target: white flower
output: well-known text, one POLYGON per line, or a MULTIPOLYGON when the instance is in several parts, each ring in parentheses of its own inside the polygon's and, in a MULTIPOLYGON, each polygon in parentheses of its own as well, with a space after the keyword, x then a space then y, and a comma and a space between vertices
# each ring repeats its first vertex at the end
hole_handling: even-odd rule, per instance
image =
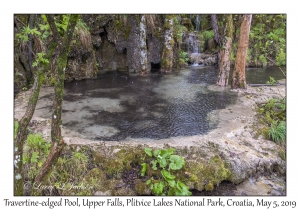
POLYGON ((56 119, 56 115, 52 116, 55 118, 53 119, 56 119))

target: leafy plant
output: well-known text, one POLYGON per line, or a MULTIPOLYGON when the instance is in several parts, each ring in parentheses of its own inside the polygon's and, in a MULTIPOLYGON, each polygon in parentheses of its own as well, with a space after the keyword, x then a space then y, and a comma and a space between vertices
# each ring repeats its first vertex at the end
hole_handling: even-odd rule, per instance
POLYGON ((180 51, 179 56, 179 58, 184 60, 184 62, 188 62, 188 53, 183 51, 180 51))
POLYGON ((51 144, 44 140, 40 134, 29 134, 26 141, 26 144, 23 155, 23 163, 27 169, 27 175, 30 180, 33 180, 38 173, 38 172, 40 168, 43 164, 50 151, 51 144))
POLYGON ((258 130, 258 133, 262 132, 265 136, 265 138, 269 138, 275 142, 279 144, 281 144, 285 142, 286 134, 286 100, 285 98, 281 99, 271 99, 265 103, 260 106, 259 111, 259 119, 260 123, 264 126, 263 128, 258 130))
POLYGON ((252 22, 250 36, 249 45, 249 49, 253 49, 251 55, 253 61, 258 65, 266 65, 267 63, 266 58, 276 60, 276 65, 280 66, 286 64, 286 58, 285 54, 286 48, 286 15, 272 15, 258 14, 253 16, 253 20, 252 22))
POLYGON ((203 51, 204 51, 205 45, 206 42, 207 44, 207 41, 213 38, 214 38, 214 31, 212 30, 206 30, 204 31, 198 35, 200 42, 200 50, 203 51))
MULTIPOLYGON (((145 148, 144 150, 147 155, 152 158, 150 162, 151 164, 151 168, 156 171, 156 170, 160 170, 161 174, 161 180, 156 180, 152 177, 145 183, 150 186, 150 188, 155 195, 184 195, 186 196, 191 194, 188 187, 182 182, 176 178, 176 176, 171 172, 181 170, 185 163, 184 158, 177 155, 174 155, 175 149, 171 148, 159 150, 157 149, 152 152, 152 148, 145 148)), ((147 163, 141 163, 142 167, 141 176, 145 176, 147 169, 147 163)))
POLYGON ((270 76, 269 78, 270 78, 268 82, 267 80, 267 84, 275 85, 277 82, 274 78, 270 76))
POLYGON ((286 122, 284 121, 280 121, 278 124, 278 121, 274 121, 276 122, 272 123, 269 131, 269 138, 270 138, 275 142, 279 144, 284 143, 286 139, 286 122))
POLYGON ((42 52, 43 53, 37 53, 37 57, 35 61, 33 62, 32 66, 34 67, 39 65, 40 64, 48 64, 49 62, 49 60, 43 56, 47 55, 46 54, 42 52))
POLYGON ((207 41, 213 38, 214 38, 214 31, 212 30, 206 30, 208 31, 204 31, 202 34, 202 38, 205 40, 203 41, 207 41))
POLYGON ((29 24, 28 26, 24 26, 21 31, 21 33, 17 34, 16 33, 16 37, 24 41, 25 42, 27 42, 29 40, 28 36, 29 34, 36 35, 34 34, 38 35, 42 35, 41 34, 37 29, 37 28, 30 29, 30 28, 29 24))

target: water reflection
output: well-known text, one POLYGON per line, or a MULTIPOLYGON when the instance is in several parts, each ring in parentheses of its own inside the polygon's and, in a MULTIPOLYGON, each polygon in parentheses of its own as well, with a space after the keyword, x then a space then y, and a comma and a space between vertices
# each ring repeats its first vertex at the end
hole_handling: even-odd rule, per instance
POLYGON ((207 114, 213 110, 225 108, 229 104, 235 103, 236 99, 236 94, 226 90, 220 92, 216 92, 208 90, 207 86, 214 84, 218 73, 218 69, 214 67, 191 67, 165 75, 157 73, 152 73, 145 77, 138 76, 116 71, 99 74, 97 79, 90 79, 79 81, 66 83, 65 88, 63 122, 67 128, 80 133, 88 138, 102 140, 123 140, 128 137, 136 138, 159 139, 177 136, 187 136, 207 133, 211 128, 207 119, 207 114))

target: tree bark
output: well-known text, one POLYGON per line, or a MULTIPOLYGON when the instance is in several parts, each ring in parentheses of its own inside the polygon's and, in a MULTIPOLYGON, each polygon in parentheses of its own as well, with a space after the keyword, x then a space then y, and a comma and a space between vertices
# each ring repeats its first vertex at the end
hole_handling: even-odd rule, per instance
POLYGON ((245 71, 247 54, 249 39, 250 29, 251 25, 252 15, 244 15, 243 17, 243 21, 240 28, 240 33, 239 37, 238 46, 236 57, 234 70, 232 78, 232 82, 231 85, 232 89, 238 89, 236 88, 246 89, 246 75, 245 71))
MULTIPOLYGON (((32 72, 32 68, 33 52, 33 35, 31 34, 29 34, 28 47, 28 57, 29 67, 32 72)), ((35 18, 35 14, 30 14, 29 23, 30 29, 33 29, 35 18)))
POLYGON ((161 63, 161 72, 168 72, 172 71, 173 63, 173 57, 174 39, 173 33, 174 29, 174 16, 172 15, 166 15, 164 26, 165 30, 164 39, 164 43, 162 52, 161 63))
POLYGON ((19 127, 17 133, 17 135, 14 141, 14 195, 16 196, 23 195, 24 183, 23 166, 22 162, 23 154, 23 146, 25 141, 27 137, 27 128, 29 123, 32 118, 35 109, 43 79, 43 72, 38 72, 35 77, 34 84, 31 91, 32 91, 25 114, 22 118, 19 123, 19 127))
POLYGON ((222 46, 222 39, 219 33, 218 26, 218 24, 216 14, 212 14, 211 17, 212 21, 212 25, 214 32, 214 38, 216 42, 219 46, 222 46))
POLYGON ((230 69, 230 57, 232 41, 233 31, 233 26, 232 15, 230 14, 231 15, 227 15, 226 34, 224 38, 223 39, 223 45, 221 51, 221 57, 219 67, 219 73, 217 81, 217 85, 222 86, 227 86, 228 84, 230 69))
POLYGON ((63 148, 65 144, 63 139, 61 135, 61 128, 62 122, 61 118, 62 110, 62 104, 64 89, 65 67, 66 69, 68 55, 70 48, 70 46, 76 24, 79 18, 79 15, 71 15, 69 21, 68 25, 67 30, 64 34, 64 37, 61 37, 54 23, 54 19, 53 15, 46 15, 48 21, 55 41, 57 41, 58 45, 58 56, 56 72, 56 81, 54 89, 54 94, 53 107, 51 127, 51 135, 52 147, 50 153, 42 167, 38 175, 35 180, 35 183, 41 183, 48 174, 60 155, 63 148))
POLYGON ((140 62, 141 60, 140 69, 140 75, 147 75, 148 73, 148 57, 146 41, 146 22, 145 15, 141 15, 140 26, 140 62))

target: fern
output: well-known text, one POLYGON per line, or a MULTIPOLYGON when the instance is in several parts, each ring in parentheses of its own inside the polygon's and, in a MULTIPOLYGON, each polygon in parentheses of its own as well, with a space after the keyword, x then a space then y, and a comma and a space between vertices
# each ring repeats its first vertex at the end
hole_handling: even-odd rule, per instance
POLYGON ((280 121, 279 124, 277 120, 276 122, 272 123, 269 132, 269 138, 270 138, 275 142, 279 144, 284 143, 286 140, 286 122, 284 121, 280 121))

